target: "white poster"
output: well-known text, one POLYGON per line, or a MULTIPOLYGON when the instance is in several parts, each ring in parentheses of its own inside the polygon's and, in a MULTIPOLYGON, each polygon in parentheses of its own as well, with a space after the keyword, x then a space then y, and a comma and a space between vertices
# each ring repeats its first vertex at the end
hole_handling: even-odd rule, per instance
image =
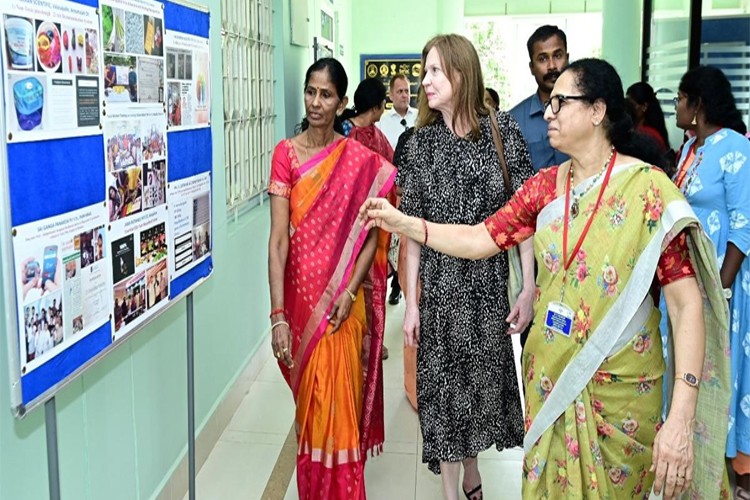
POLYGON ((113 271, 113 286, 114 334, 116 339, 130 332, 167 304, 169 295, 168 264, 168 246, 167 211, 166 204, 147 212, 112 224, 110 233, 111 245, 111 264, 113 271))
POLYGON ((170 249, 173 257, 170 261, 171 280, 184 273, 206 258, 211 252, 211 201, 210 194, 211 182, 210 173, 206 172, 195 176, 172 182, 168 186, 169 212, 172 238, 170 242, 170 249))
POLYGON ((165 36, 167 83, 167 99, 169 126, 171 130, 204 127, 209 126, 210 110, 210 48, 208 39, 178 32, 170 31, 165 36))
POLYGON ((129 106, 107 114, 104 120, 104 138, 107 187, 106 197, 110 222, 117 221, 154 208, 166 203, 167 156, 166 149, 166 118, 163 108, 158 106, 143 107, 129 106))
POLYGON ((104 0, 101 5, 102 44, 104 56, 104 99, 107 104, 164 103, 164 39, 163 4, 152 0, 104 0))
POLYGON ((107 214, 103 205, 99 203, 66 214, 30 223, 14 228, 13 246, 19 326, 19 344, 22 375, 30 372, 110 320, 112 285, 106 226, 107 214))
POLYGON ((2 26, 0 33, 3 57, 6 121, 9 142, 36 141, 57 138, 100 134, 102 68, 98 17, 96 9, 73 2, 58 0, 12 0, 1 2, 2 26))

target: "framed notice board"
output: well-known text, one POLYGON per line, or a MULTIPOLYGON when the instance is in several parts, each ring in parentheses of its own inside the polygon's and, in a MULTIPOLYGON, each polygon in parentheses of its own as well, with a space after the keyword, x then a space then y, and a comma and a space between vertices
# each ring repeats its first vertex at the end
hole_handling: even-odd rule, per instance
POLYGON ((10 372, 11 408, 18 417, 53 396, 63 386, 210 277, 212 266, 210 82, 209 13, 177 2, 149 0, 45 0, 16 0, 0 5, 2 28, 3 143, 0 154, 0 228, 5 302, 2 306, 10 372))

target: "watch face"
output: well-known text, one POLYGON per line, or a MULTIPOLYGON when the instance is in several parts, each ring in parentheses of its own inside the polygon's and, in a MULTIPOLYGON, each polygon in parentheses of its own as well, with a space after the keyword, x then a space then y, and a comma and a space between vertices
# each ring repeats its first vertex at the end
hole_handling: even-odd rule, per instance
POLYGON ((697 385, 698 381, 695 375, 688 373, 687 372, 684 376, 685 381, 689 384, 692 385, 697 385))

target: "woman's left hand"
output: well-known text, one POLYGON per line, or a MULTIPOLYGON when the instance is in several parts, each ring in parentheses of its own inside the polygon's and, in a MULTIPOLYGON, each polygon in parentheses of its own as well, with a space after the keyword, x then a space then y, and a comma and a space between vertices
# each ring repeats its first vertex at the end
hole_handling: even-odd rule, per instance
POLYGON ((335 302, 328 317, 328 321, 333 325, 333 329, 331 330, 331 334, 335 333, 343 322, 348 318, 351 309, 352 301, 348 293, 344 291, 335 302))
POLYGON ((511 324, 507 334, 515 334, 522 333, 527 327, 531 321, 533 314, 533 303, 535 294, 535 290, 527 290, 524 288, 518 297, 510 313, 506 319, 506 322, 511 324))
POLYGON ((653 446, 651 471, 656 471, 656 475, 653 489, 655 494, 659 495, 663 490, 663 500, 669 500, 678 497, 687 490, 693 479, 693 434, 694 420, 683 416, 670 414, 661 429, 657 433, 653 446))

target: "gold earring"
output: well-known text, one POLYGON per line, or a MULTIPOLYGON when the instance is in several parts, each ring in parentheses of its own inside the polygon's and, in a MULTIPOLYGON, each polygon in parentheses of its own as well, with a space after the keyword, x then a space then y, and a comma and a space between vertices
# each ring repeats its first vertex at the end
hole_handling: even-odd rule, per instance
POLYGON ((697 119, 696 121, 697 114, 698 113, 694 114, 693 118, 691 122, 691 125, 697 125, 697 119))

